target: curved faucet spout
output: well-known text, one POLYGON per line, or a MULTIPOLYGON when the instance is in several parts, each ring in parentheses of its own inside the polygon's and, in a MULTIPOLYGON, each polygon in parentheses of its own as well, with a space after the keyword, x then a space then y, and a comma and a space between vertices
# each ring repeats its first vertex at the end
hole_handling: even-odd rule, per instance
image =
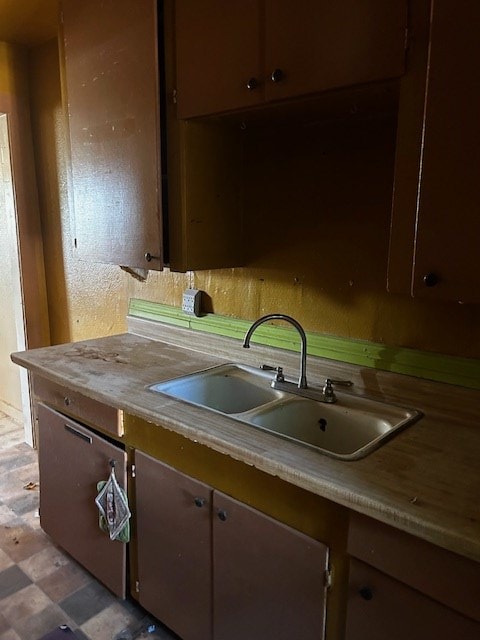
POLYGON ((307 344, 307 340, 305 332, 297 320, 285 314, 269 314, 260 318, 253 323, 247 332, 244 339, 243 348, 250 348, 250 340, 253 333, 261 324, 273 320, 283 320, 293 325, 297 330, 301 338, 300 367, 300 372, 298 384, 298 388, 303 389, 307 389, 306 368, 307 344))

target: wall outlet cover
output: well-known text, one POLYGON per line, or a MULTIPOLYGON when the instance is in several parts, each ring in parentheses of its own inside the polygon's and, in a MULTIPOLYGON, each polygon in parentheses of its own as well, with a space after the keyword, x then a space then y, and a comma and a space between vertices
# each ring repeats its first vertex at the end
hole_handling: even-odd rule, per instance
POLYGON ((194 289, 186 289, 183 295, 182 305, 182 309, 185 313, 189 315, 200 316, 201 312, 201 291, 194 289))

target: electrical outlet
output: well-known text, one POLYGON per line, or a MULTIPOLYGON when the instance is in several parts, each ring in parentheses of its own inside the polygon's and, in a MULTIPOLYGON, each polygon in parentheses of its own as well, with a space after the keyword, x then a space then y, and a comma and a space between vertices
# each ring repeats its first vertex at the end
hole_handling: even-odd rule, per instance
POLYGON ((201 308, 201 291, 194 289, 186 289, 183 295, 182 306, 182 310, 187 314, 196 316, 200 316, 201 308))

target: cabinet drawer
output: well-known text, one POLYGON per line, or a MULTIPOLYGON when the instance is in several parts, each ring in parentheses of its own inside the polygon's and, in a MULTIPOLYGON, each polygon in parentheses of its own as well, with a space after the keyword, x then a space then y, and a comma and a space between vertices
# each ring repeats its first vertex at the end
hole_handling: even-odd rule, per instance
POLYGON ((480 564, 438 547, 384 524, 362 515, 352 513, 350 524, 348 543, 349 554, 446 605, 480 622, 480 609, 478 605, 478 595, 480 591, 480 564))
POLYGON ((350 573, 348 609, 346 631, 346 640, 415 640, 450 640, 455 637, 464 640, 477 640, 480 636, 480 624, 458 613, 394 579, 359 561, 352 560, 350 573))
POLYGON ((38 400, 54 408, 87 424, 100 429, 110 434, 122 437, 124 433, 123 420, 123 412, 100 402, 87 397, 77 392, 42 378, 34 377, 34 392, 38 400))

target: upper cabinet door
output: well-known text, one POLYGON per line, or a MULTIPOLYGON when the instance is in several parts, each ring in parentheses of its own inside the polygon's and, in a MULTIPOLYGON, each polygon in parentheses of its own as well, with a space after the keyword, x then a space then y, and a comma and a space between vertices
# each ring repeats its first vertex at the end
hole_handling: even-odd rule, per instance
POLYGON ((449 0, 435 0, 431 14, 428 0, 413 3, 413 17, 419 8, 428 21, 428 26, 413 25, 414 41, 411 49, 409 69, 402 82, 403 97, 400 104, 397 139, 397 148, 389 259, 388 290, 394 293, 404 293, 417 297, 475 303, 480 302, 478 259, 480 231, 480 195, 479 184, 480 148, 480 84, 477 70, 480 48, 477 26, 480 20, 480 4, 472 0, 462 3, 461 12, 449 0))
POLYGON ((263 100, 260 36, 260 3, 256 0, 176 0, 175 5, 176 59, 177 73, 177 114, 181 119, 251 106, 263 100))
POLYGON ((266 77, 266 95, 268 100, 274 100, 308 94, 339 87, 344 87, 397 77, 403 74, 405 65, 405 43, 407 20, 407 6, 405 0, 386 1, 382 0, 301 0, 266 0, 265 35, 266 77))
POLYGON ((143 268, 161 268, 161 189, 158 80, 157 19, 155 0, 81 0, 62 0, 65 67, 64 68, 65 98, 67 102, 71 151, 71 174, 75 227, 75 244, 79 257, 96 261, 143 268), (149 253, 157 258, 149 262, 144 256, 149 253))
POLYGON ((478 271, 478 259, 480 244, 480 199, 479 178, 480 156, 480 84, 478 72, 478 62, 480 55, 480 40, 478 36, 478 26, 480 19, 480 4, 472 0, 463 3, 460 13, 448 0, 435 0, 431 30, 430 53, 428 69, 422 158, 418 202, 412 295, 469 302, 480 302, 480 279, 478 271))
POLYGON ((177 114, 180 119, 242 109, 272 101, 301 96, 334 88, 372 82, 400 76, 404 70, 407 11, 406 0, 362 0, 339 0, 335 2, 323 0, 203 0, 176 0, 177 114))

